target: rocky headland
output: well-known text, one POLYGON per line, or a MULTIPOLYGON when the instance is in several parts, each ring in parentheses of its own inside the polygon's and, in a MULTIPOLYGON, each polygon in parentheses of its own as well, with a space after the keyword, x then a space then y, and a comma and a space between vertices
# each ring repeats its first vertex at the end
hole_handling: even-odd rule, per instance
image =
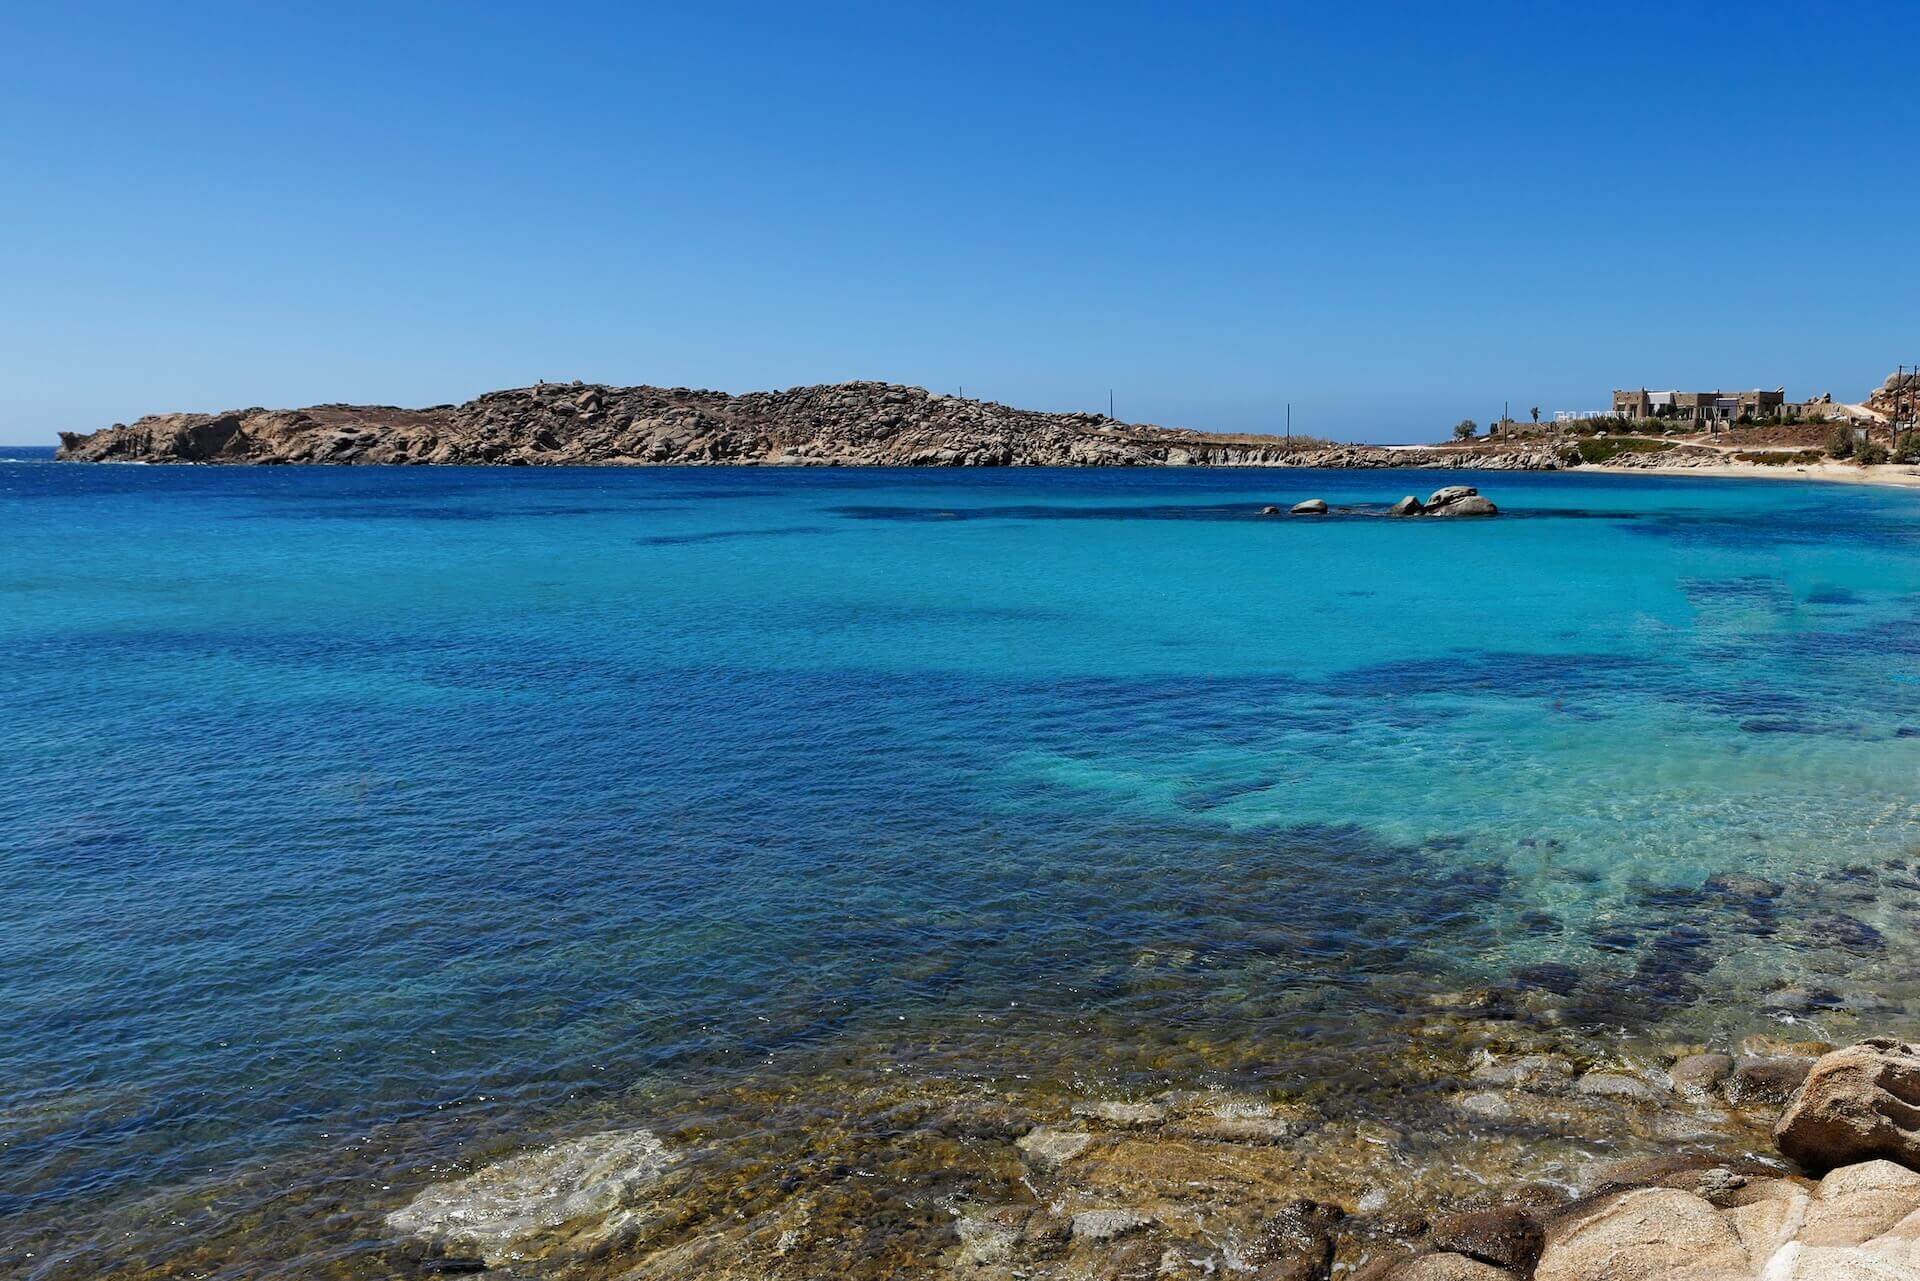
POLYGON ((153 415, 88 434, 62 433, 58 457, 64 460, 157 463, 559 465, 739 464, 873 466, 1197 466, 1408 467, 1528 470, 1554 469, 1562 463, 1551 448, 1390 448, 1338 445, 1275 436, 1218 434, 1120 422, 1094 413, 1044 413, 875 381, 737 394, 679 388, 554 384, 491 392, 463 404, 416 409, 334 404, 287 410, 251 409, 153 415))

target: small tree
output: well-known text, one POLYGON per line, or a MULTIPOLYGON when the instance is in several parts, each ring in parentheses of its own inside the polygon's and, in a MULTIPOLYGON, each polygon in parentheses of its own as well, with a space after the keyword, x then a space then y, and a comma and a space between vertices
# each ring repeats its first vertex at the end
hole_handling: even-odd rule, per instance
POLYGON ((1907 464, 1920 463, 1920 433, 1909 431, 1901 434, 1898 438, 1892 460, 1897 463, 1907 464))
POLYGON ((1855 461, 1862 465, 1877 465, 1887 463, 1890 457, 1888 449, 1883 445, 1869 439, 1860 443, 1855 452, 1855 461))
POLYGON ((1478 429, 1476 422, 1470 419, 1464 419, 1454 427, 1454 435, 1456 439, 1466 440, 1474 437, 1478 429))
POLYGON ((1530 408, 1531 421, 1537 425, 1540 418, 1540 409, 1537 405, 1530 408))
POLYGON ((1830 456, 1836 459, 1845 459, 1853 456, 1856 445, 1855 435, 1851 426, 1841 425, 1835 427, 1830 434, 1827 451, 1830 456))

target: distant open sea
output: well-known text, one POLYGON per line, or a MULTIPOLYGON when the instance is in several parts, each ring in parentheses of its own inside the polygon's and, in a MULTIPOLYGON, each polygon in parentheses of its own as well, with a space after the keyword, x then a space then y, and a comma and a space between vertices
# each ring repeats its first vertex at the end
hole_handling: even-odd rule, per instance
POLYGON ((238 1224, 288 1269, 352 1274, 379 1221, 472 1144, 512 1147, 599 1117, 792 1089, 883 1044, 896 1073, 1128 1088, 1277 1072, 1301 1084, 1395 1054, 1394 1020, 1438 991, 1545 981, 1595 1026, 1707 1041, 1790 1023, 1798 1036, 1914 1028, 1920 784, 1920 494, 1855 486, 1591 475, 1243 470, 316 469, 68 465, 0 448, 0 1273, 67 1278, 195 1264, 214 1276, 238 1224), (1390 520, 1387 503, 1464 479, 1502 506, 1496 520, 1390 520), (1798 906, 1764 922, 1701 911, 1701 887, 1729 874, 1768 879, 1798 906), (1258 516, 1308 496, 1348 509, 1324 520, 1258 516))

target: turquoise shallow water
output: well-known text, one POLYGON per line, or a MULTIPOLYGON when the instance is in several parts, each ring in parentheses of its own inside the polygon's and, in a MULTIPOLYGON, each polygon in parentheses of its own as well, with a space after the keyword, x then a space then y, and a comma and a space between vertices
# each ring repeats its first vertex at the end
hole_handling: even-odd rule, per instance
POLYGON ((684 1089, 782 1071, 783 1055, 915 1028, 951 1028, 962 1069, 1047 1064, 1154 1037, 1324 1044, 1295 1070, 1329 1070, 1423 992, 1474 983, 1542 983, 1571 998, 1574 1018, 1703 1034, 1786 1020, 1820 1033, 1912 1021, 1913 848, 1920 837, 1920 495, 1848 486, 1519 474, 1476 478, 1507 514, 1494 522, 1390 521, 1385 504, 1458 477, 1404 472, 161 469, 0 463, 0 1093, 0 1242, 34 1240, 174 1188, 302 1159, 353 1137, 431 1148, 425 1122, 457 1103, 511 1132, 645 1081, 684 1089), (1710 911, 1703 894, 1730 873, 1786 885, 1785 910, 1710 911), (1321 521, 1259 518, 1258 507, 1316 495, 1348 511, 1321 521))

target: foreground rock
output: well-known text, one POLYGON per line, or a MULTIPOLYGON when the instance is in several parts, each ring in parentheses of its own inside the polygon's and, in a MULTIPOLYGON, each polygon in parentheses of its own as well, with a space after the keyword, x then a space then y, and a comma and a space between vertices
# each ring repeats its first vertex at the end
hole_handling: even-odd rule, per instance
POLYGON ((657 464, 911 465, 919 466, 1260 465, 1366 468, 1399 466, 1550 471, 1563 463, 1550 449, 1387 449, 1360 447, 1314 447, 1275 436, 1218 434, 1123 423, 1092 413, 1042 413, 883 383, 855 382, 739 395, 703 390, 547 384, 488 393, 466 403, 412 410, 383 406, 324 405, 294 410, 253 409, 156 415, 88 434, 62 433, 59 458, 74 461, 356 464, 636 465, 657 464))
POLYGON ((1291 515, 1326 515, 1330 509, 1324 500, 1316 499, 1309 499, 1296 504, 1289 510, 1291 515))
POLYGON ((627 1225, 626 1204, 633 1195, 656 1182, 675 1160, 661 1141, 648 1130, 600 1133, 527 1153, 484 1167, 464 1179, 429 1186, 408 1205, 387 1215, 387 1224, 394 1229, 432 1243, 470 1251, 490 1264, 511 1256, 518 1245, 533 1238, 564 1231, 572 1224, 584 1225, 574 1247, 607 1239, 627 1225))
POLYGON ((1712 1198, 1671 1187, 1640 1188, 1614 1194, 1566 1213, 1552 1225, 1534 1277, 1538 1281, 1844 1281, 1920 1277, 1920 1174, 1889 1162, 1876 1161, 1832 1171, 1816 1188, 1790 1178, 1732 1182, 1712 1198))
POLYGON ((1920 1047, 1890 1038, 1872 1038, 1850 1047, 1830 1053, 1814 1062, 1774 1130, 1780 1152, 1816 1171, 1882 1157, 1920 1170, 1920 1047))

